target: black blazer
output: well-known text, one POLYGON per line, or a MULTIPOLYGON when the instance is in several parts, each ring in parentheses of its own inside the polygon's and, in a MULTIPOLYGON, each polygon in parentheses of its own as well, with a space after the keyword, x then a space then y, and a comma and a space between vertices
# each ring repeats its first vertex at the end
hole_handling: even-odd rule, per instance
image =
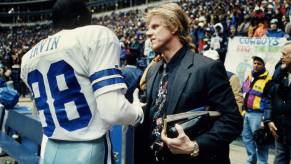
MULTIPOLYGON (((173 163, 183 162, 183 164, 188 163, 229 163, 229 145, 240 133, 242 129, 242 119, 235 101, 223 64, 188 50, 178 67, 178 69, 172 86, 168 86, 168 97, 167 114, 174 114, 188 111, 195 108, 203 106, 210 106, 210 110, 218 110, 221 114, 220 118, 216 120, 211 129, 196 138, 189 136, 191 140, 196 140, 200 148, 200 155, 196 158, 192 158, 188 155, 177 155, 169 154, 167 163, 173 163)), ((149 148, 150 124, 151 126, 152 120, 149 114, 151 109, 149 109, 151 102, 153 83, 155 82, 159 69, 162 65, 162 61, 152 66, 148 72, 146 82, 147 104, 149 104, 145 112, 145 118, 143 124, 137 129, 136 144, 138 145, 135 152, 135 164, 149 164, 154 163, 152 154, 149 148)))
POLYGON ((268 93, 271 95, 271 108, 267 108, 264 112, 264 122, 274 121, 275 124, 278 129, 277 132, 278 136, 277 141, 285 145, 287 145, 291 146, 291 92, 291 85, 289 85, 288 80, 288 75, 287 70, 281 70, 280 65, 281 67, 281 62, 276 69, 273 76, 272 86, 268 93))

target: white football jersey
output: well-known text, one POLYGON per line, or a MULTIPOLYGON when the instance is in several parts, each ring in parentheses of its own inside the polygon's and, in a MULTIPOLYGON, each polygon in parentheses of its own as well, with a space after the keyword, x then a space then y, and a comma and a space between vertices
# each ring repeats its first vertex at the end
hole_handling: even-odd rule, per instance
POLYGON ((63 30, 41 41, 22 57, 21 78, 29 87, 33 94, 35 102, 43 128, 44 133, 47 137, 55 139, 79 141, 99 138, 105 134, 111 127, 100 118, 99 113, 107 109, 97 109, 96 97, 107 92, 122 89, 125 93, 126 85, 120 71, 117 67, 119 64, 120 44, 118 39, 114 33, 106 27, 94 25, 90 25, 70 30, 63 30))

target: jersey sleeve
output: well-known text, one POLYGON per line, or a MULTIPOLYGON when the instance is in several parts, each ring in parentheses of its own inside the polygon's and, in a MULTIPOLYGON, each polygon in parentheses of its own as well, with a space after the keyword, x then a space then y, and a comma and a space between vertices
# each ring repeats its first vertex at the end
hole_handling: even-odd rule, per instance
MULTIPOLYGON (((26 85, 27 86, 28 86, 27 82, 27 78, 28 72, 26 66, 26 55, 24 55, 22 59, 21 68, 20 73, 20 77, 22 80, 26 85)), ((27 53, 26 54, 30 53, 30 51, 27 53)), ((28 88, 30 89, 29 86, 28 88)))
POLYGON ((120 47, 119 41, 115 34, 112 31, 105 27, 97 26, 95 30, 89 30, 92 31, 91 35, 87 37, 92 38, 87 42, 91 42, 86 50, 88 55, 87 62, 88 60, 88 67, 89 77, 93 91, 96 97, 104 93, 112 91, 121 89, 124 94, 127 88, 123 77, 122 77, 120 69, 118 69, 120 52, 121 52, 120 47))

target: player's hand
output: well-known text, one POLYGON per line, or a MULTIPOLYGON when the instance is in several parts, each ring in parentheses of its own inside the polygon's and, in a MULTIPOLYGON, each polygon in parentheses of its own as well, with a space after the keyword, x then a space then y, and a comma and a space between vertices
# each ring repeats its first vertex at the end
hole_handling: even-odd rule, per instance
POLYGON ((176 138, 168 138, 166 134, 166 130, 164 128, 161 134, 161 138, 164 143, 166 144, 170 151, 174 154, 189 154, 193 151, 194 147, 193 143, 185 133, 183 129, 180 125, 176 124, 175 127, 177 129, 178 135, 176 138))
POLYGON ((272 134, 275 139, 278 138, 277 129, 277 128, 274 123, 274 121, 273 123, 272 121, 268 123, 268 126, 272 134))
POLYGON ((144 108, 146 105, 146 103, 142 103, 139 98, 139 90, 140 89, 136 88, 133 93, 133 103, 138 105, 142 108, 144 108))
POLYGON ((139 110, 139 112, 137 120, 135 124, 142 123, 144 119, 144 113, 142 109, 146 104, 141 102, 140 103, 139 96, 139 90, 140 89, 136 88, 133 94, 133 102, 132 104, 137 106, 140 107, 139 110))

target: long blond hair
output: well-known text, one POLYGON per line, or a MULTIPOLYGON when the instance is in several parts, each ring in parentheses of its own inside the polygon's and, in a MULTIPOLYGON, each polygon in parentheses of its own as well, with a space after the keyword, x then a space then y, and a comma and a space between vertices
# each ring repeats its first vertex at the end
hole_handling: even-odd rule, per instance
POLYGON ((146 15, 145 18, 146 23, 149 24, 153 16, 161 16, 164 20, 166 25, 171 29, 177 28, 177 34, 182 44, 188 44, 191 49, 195 50, 195 45, 192 43, 192 39, 189 34, 190 31, 189 18, 183 11, 181 7, 178 4, 174 3, 166 3, 168 4, 164 4, 156 8, 151 9, 146 15))

